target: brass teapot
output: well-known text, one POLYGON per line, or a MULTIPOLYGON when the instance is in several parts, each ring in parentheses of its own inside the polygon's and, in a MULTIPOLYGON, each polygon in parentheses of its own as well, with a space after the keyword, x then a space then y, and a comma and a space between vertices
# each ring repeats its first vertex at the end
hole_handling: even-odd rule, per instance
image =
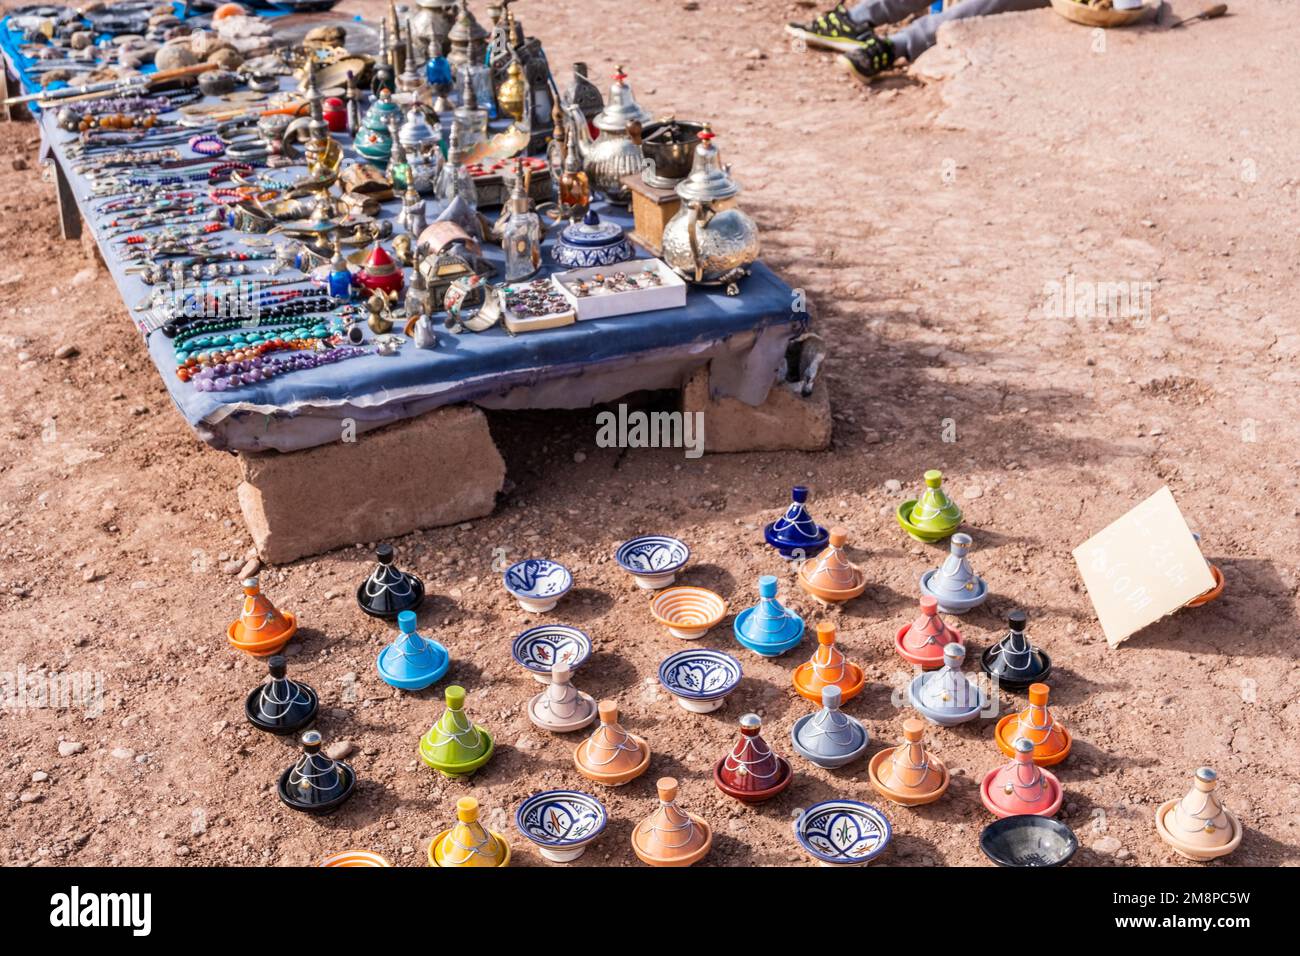
POLYGON ((630 190, 621 182, 624 176, 640 172, 645 164, 640 142, 642 125, 650 120, 650 115, 634 99, 621 66, 616 69, 607 104, 591 122, 600 133, 593 139, 580 104, 573 102, 565 104, 573 129, 574 142, 582 159, 590 184, 612 202, 626 204, 630 199, 630 190))
POLYGON ((759 227, 736 205, 735 197, 741 190, 720 162, 718 150, 712 143, 714 135, 707 127, 699 135, 691 174, 674 188, 683 204, 663 229, 662 256, 671 268, 690 283, 723 286, 729 296, 737 294, 739 279, 749 274, 748 268, 760 255, 759 227))

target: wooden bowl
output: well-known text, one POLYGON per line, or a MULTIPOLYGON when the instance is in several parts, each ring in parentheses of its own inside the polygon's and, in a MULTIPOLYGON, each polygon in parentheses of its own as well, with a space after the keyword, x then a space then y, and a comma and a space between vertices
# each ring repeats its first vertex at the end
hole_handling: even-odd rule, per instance
POLYGON ((1144 19, 1154 11, 1156 7, 1145 3, 1141 8, 1130 10, 1100 9, 1070 0, 1051 0, 1052 8, 1060 15, 1066 19, 1085 26, 1107 28, 1127 26, 1144 19))

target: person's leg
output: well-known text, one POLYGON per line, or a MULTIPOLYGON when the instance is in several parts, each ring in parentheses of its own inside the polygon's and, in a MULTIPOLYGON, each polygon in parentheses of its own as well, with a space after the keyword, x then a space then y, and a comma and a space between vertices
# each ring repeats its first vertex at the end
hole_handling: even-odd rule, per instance
POLYGON ((898 22, 911 14, 921 12, 929 7, 933 0, 863 0, 847 9, 849 17, 858 25, 865 27, 878 27, 898 22))
MULTIPOLYGON (((888 37, 896 56, 914 60, 934 43, 940 25, 950 20, 1026 10, 1049 6, 1050 0, 962 0, 938 13, 919 18, 888 37)), ((891 0, 891 2, 904 2, 904 0, 891 0)))
POLYGON ((928 6, 930 0, 863 0, 849 10, 843 2, 806 22, 789 22, 785 31, 813 47, 848 52, 867 46, 871 41, 873 27, 898 21, 913 13, 920 12, 928 6))

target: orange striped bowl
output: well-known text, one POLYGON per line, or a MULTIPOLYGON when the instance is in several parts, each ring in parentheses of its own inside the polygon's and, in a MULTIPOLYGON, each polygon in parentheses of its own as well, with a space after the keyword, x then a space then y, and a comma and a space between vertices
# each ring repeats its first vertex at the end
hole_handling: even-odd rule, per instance
POLYGON ((391 867, 390 863, 379 854, 368 851, 346 851, 333 855, 320 863, 319 867, 391 867))
POLYGON ((726 602, 717 594, 704 588, 684 586, 679 586, 660 591, 650 602, 651 613, 658 622, 666 626, 671 634, 679 639, 690 640, 698 639, 724 619, 727 609, 726 602))

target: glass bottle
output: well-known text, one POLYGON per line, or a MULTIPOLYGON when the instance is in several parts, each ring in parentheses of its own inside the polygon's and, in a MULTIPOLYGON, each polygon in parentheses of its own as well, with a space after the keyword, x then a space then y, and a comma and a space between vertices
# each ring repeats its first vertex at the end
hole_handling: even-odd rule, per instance
POLYGON ((459 195, 473 210, 477 208, 477 191, 472 174, 465 162, 468 152, 461 142, 458 128, 453 125, 447 159, 440 171, 435 189, 435 198, 444 204, 450 202, 459 195))
POLYGON ((514 185, 508 208, 508 217, 501 231, 501 242, 505 256, 505 279, 509 282, 529 278, 537 272, 541 259, 541 224, 539 216, 531 210, 528 189, 528 178, 519 162, 516 167, 514 185))
POLYGON ((461 72, 461 83, 460 87, 461 105, 453 112, 453 128, 459 128, 462 148, 469 150, 479 143, 487 140, 488 111, 480 108, 472 71, 468 67, 461 72))

